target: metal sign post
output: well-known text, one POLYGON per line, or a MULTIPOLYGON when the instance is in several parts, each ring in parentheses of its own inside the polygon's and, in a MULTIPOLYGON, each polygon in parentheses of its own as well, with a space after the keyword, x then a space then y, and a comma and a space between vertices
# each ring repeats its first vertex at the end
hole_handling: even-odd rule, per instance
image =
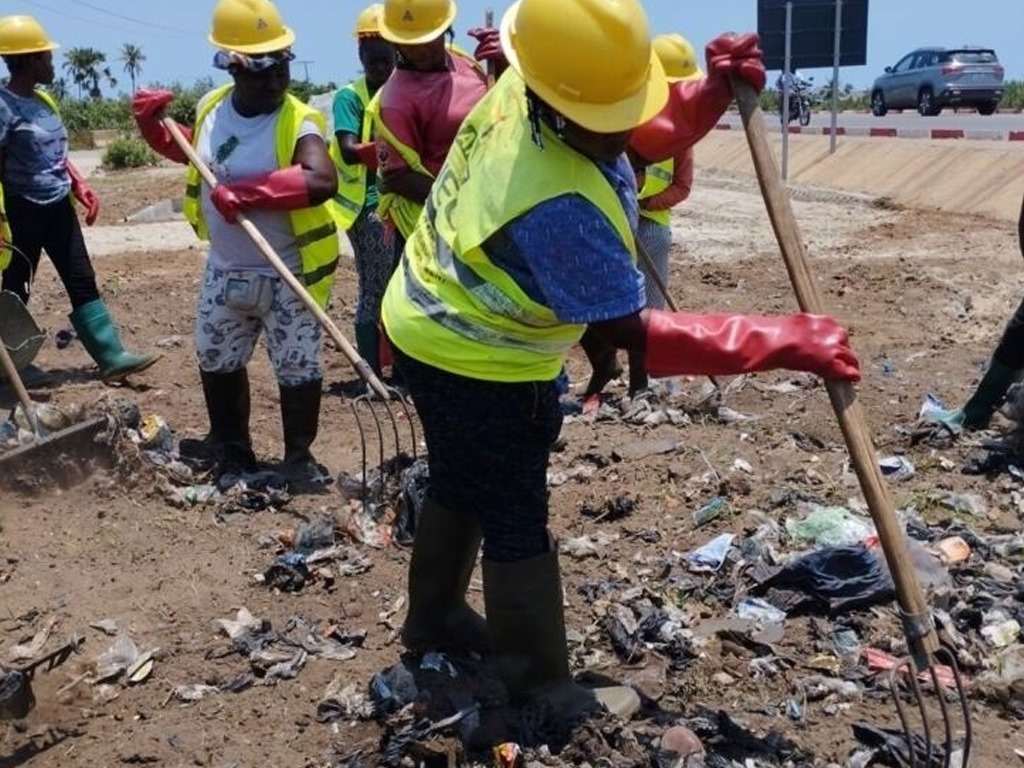
POLYGON ((782 179, 788 177, 788 106, 791 94, 789 78, 785 77, 802 68, 832 68, 832 98, 830 128, 830 154, 835 151, 837 133, 839 76, 839 66, 858 66, 866 64, 868 0, 758 0, 758 29, 767 70, 782 70, 783 80, 781 119, 783 154, 781 163, 782 179))

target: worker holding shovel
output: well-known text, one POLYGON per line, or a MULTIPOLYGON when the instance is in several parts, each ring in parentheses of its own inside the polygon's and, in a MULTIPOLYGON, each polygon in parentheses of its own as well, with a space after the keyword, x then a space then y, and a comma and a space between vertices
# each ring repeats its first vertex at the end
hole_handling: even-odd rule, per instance
POLYGON ((6 242, 16 256, 8 262, 0 255, 0 267, 3 271, 2 288, 15 294, 26 304, 42 252, 46 251, 67 293, 72 307, 69 319, 87 352, 96 361, 103 381, 119 381, 152 365, 160 356, 153 354, 136 354, 126 351, 99 289, 72 199, 84 206, 86 225, 92 225, 98 216, 100 200, 68 157, 68 134, 54 98, 38 87, 51 84, 55 77, 52 51, 58 47, 34 17, 19 15, 0 18, 0 52, 10 76, 6 86, 0 89, 0 180, 6 191, 6 221, 11 232, 6 242))
MULTIPOLYGON (((185 216, 210 247, 198 303, 194 341, 211 429, 203 441, 182 441, 181 454, 218 461, 222 470, 253 469, 255 462, 249 430, 250 398, 247 364, 263 331, 278 384, 284 442, 283 471, 294 487, 317 487, 330 479, 310 451, 318 432, 322 387, 321 330, 313 314, 280 277, 236 220, 243 212, 322 308, 328 303, 339 253, 338 225, 327 203, 337 192, 337 174, 325 142, 326 125, 321 115, 287 93, 294 36, 269 0, 220 0, 214 10, 209 41, 218 49, 213 65, 230 73, 233 82, 207 93, 197 105, 197 122, 189 134, 201 161, 212 169, 218 183, 212 187, 202 182, 198 168, 190 166, 184 204, 185 216)), ((173 94, 165 91, 137 91, 131 108, 146 142, 167 158, 184 163, 189 160, 160 119, 173 94)))
POLYGON ((693 90, 669 90, 662 65, 652 51, 646 16, 637 0, 519 0, 504 14, 500 41, 511 66, 462 124, 384 297, 382 318, 423 424, 431 478, 425 506, 417 525, 409 574, 409 608, 404 635, 405 643, 457 650, 480 649, 482 621, 464 602, 469 578, 482 538, 484 602, 492 652, 513 703, 537 707, 569 725, 604 705, 621 714, 634 705, 636 694, 619 686, 594 692, 576 684, 570 673, 557 548, 548 530, 547 464, 562 423, 556 379, 568 353, 589 323, 614 346, 643 351, 651 375, 730 374, 779 368, 808 371, 824 377, 856 381, 860 373, 843 328, 828 316, 801 314, 771 317, 688 314, 645 309, 642 277, 634 265, 633 235, 638 217, 636 178, 624 153, 636 126, 651 123, 643 157, 656 162, 713 125, 731 97, 731 76, 763 88, 765 75, 756 36, 721 36, 707 46, 707 83, 693 90), (722 106, 714 115, 697 114, 717 104, 722 106))

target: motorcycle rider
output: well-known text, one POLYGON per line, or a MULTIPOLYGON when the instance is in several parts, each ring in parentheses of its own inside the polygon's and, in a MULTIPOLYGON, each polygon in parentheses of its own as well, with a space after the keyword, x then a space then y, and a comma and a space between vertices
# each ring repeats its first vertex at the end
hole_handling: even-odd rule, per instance
POLYGON ((808 111, 810 106, 808 95, 813 83, 813 76, 805 77, 799 69, 792 73, 782 72, 776 80, 775 87, 778 99, 780 119, 785 105, 785 91, 788 87, 789 95, 789 121, 799 117, 801 100, 806 98, 808 111))

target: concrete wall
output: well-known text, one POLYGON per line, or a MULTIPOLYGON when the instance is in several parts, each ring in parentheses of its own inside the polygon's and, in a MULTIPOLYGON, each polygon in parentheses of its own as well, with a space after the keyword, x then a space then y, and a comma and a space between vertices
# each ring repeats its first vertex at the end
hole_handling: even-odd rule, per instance
MULTIPOLYGON (((1024 142, 986 142, 963 140, 890 140, 838 136, 836 154, 829 155, 829 137, 792 135, 789 142, 789 181, 889 198, 902 205, 981 215, 1002 220, 1017 221, 1024 195, 1024 142)), ((746 139, 742 131, 712 131, 695 149, 697 166, 734 174, 753 176, 754 172, 746 139)), ((778 162, 782 154, 780 134, 769 137, 778 162)))

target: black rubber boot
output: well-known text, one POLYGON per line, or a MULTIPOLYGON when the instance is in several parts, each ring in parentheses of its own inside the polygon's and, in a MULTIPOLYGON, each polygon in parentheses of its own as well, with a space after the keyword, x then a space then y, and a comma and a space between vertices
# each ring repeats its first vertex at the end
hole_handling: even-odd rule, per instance
POLYGON ((548 553, 522 561, 507 564, 483 560, 484 593, 487 619, 499 671, 514 704, 528 704, 541 710, 559 726, 571 726, 604 707, 617 716, 627 717, 639 707, 639 695, 630 688, 622 685, 590 690, 574 682, 570 671, 564 617, 562 588, 556 548, 552 545, 548 553))
POLYGON ((315 492, 323 489, 331 480, 326 468, 315 460, 311 452, 311 447, 317 436, 322 392, 322 378, 297 386, 279 388, 284 447, 282 470, 294 492, 315 492))
POLYGON ((993 358, 988 368, 973 394, 963 408, 964 419, 963 423, 964 429, 975 430, 987 428, 993 415, 1003 400, 1009 387, 1020 380, 1022 372, 1006 365, 993 358))
POLYGON ((475 518, 455 513, 427 499, 417 522, 408 579, 409 607, 402 633, 403 643, 411 650, 422 652, 436 651, 489 653, 491 646, 487 625, 482 617, 467 605, 465 597, 482 538, 479 526, 475 518))
POLYGON ((249 431, 250 409, 250 390, 247 370, 243 368, 229 373, 214 373, 199 371, 210 425, 209 433, 203 439, 185 439, 179 442, 179 454, 185 459, 200 463, 219 464, 219 473, 252 471, 256 469, 256 460, 252 450, 249 431))

